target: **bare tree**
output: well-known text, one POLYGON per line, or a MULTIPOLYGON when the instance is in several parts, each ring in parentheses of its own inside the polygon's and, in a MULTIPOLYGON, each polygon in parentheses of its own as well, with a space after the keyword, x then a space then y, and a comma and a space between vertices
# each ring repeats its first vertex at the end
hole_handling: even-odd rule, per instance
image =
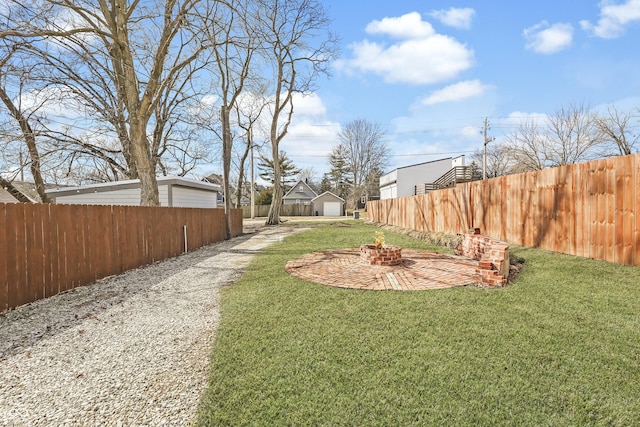
POLYGON ((592 118, 595 128, 600 131, 604 143, 613 147, 613 149, 607 149, 603 156, 611 155, 613 151, 620 155, 628 155, 633 153, 636 149, 635 147, 640 137, 639 133, 632 133, 640 121, 640 111, 626 112, 618 110, 614 105, 607 106, 607 112, 601 115, 595 113, 592 118))
POLYGON ((573 104, 568 107, 562 107, 553 114, 548 114, 543 125, 539 125, 535 120, 524 120, 518 128, 506 137, 505 148, 511 161, 512 172, 514 173, 573 164, 593 159, 598 155, 597 150, 602 140, 601 133, 594 124, 588 108, 582 104, 573 104))
MULTIPOLYGON (((322 73, 328 74, 328 64, 335 56, 337 51, 336 39, 327 30, 330 22, 323 8, 322 3, 317 0, 259 0, 260 6, 257 14, 260 21, 259 29, 264 49, 264 57, 272 69, 271 81, 273 82, 273 101, 270 112, 269 138, 271 143, 271 154, 273 158, 275 182, 280 182, 281 173, 279 160, 280 144, 287 132, 294 113, 293 93, 310 93, 313 89, 313 84, 317 76, 322 73)), ((276 225, 280 223, 280 210, 284 193, 280 186, 275 185, 266 225, 276 225)))
POLYGON ((541 170, 549 166, 549 154, 551 142, 547 134, 543 132, 543 128, 539 126, 535 120, 526 120, 521 123, 517 129, 506 136, 505 148, 513 163, 512 167, 515 173, 528 171, 541 170))
MULTIPOLYGON (((155 2, 145 2, 121 0, 41 0, 32 2, 31 7, 25 9, 17 0, 10 0, 4 9, 6 13, 0 25, 0 38, 23 41, 37 48, 39 53, 46 53, 45 58, 65 58, 73 63, 74 58, 82 65, 78 70, 91 77, 88 81, 105 81, 112 88, 114 112, 124 115, 126 127, 117 129, 120 137, 126 130, 132 163, 141 182, 141 205, 159 205, 158 191, 150 141, 147 134, 148 126, 159 102, 176 75, 199 56, 200 43, 196 42, 196 33, 187 31, 190 14, 201 0, 167 0, 155 2), (96 58, 104 61, 102 68, 97 66, 96 58)), ((77 85, 80 92, 90 91, 93 85, 77 85)), ((85 101, 93 95, 84 96, 85 101)))
MULTIPOLYGON (((237 137, 245 141, 244 145, 238 149, 237 156, 238 183, 237 188, 242 189, 246 188, 245 181, 246 181, 245 172, 247 159, 251 154, 251 167, 254 167, 255 159, 255 149, 261 147, 261 144, 256 143, 255 131, 259 124, 262 113, 268 104, 268 100, 263 96, 245 96, 236 106, 235 110, 237 124, 242 133, 237 137)), ((243 191, 237 191, 236 206, 240 206, 243 191)), ((261 85, 255 86, 252 88, 257 89, 256 93, 263 93, 263 89, 261 85)), ((250 196, 256 190, 249 185, 250 196)), ((253 179, 253 171, 251 171, 250 174, 253 179)), ((251 185, 255 184, 252 181, 251 185)))
POLYGON ((316 183, 316 178, 317 174, 315 168, 311 166, 311 167, 302 168, 299 172, 297 178, 298 180, 303 181, 311 185, 315 185, 316 183))
POLYGON ((233 151, 232 112, 237 109, 237 103, 250 77, 252 61, 258 46, 253 27, 251 6, 254 2, 242 0, 230 0, 226 2, 214 1, 207 9, 207 15, 203 16, 201 28, 203 32, 213 59, 214 74, 217 79, 216 92, 219 102, 214 105, 219 108, 220 120, 220 133, 222 144, 223 190, 225 196, 226 228, 226 238, 231 238, 230 213, 232 199, 230 190, 232 153, 233 151))
POLYGON ((365 193, 367 185, 367 180, 374 176, 373 172, 384 170, 388 162, 389 149, 385 141, 385 132, 379 124, 370 122, 364 119, 356 119, 342 127, 338 135, 340 141, 340 145, 344 151, 351 179, 353 185, 351 194, 353 202, 353 206, 356 207, 360 199, 365 193))
POLYGON ((562 107, 553 115, 548 115, 549 133, 553 141, 550 147, 550 151, 548 155, 552 167, 573 164, 593 159, 595 157, 595 149, 600 142, 600 139, 596 128, 594 128, 591 115, 588 107, 583 104, 572 104, 567 107, 562 107))
MULTIPOLYGON (((502 144, 488 144, 486 150, 486 171, 487 177, 496 177, 506 175, 512 173, 512 161, 508 147, 502 144)), ((483 150, 477 148, 472 154, 471 159, 481 166, 483 162, 483 150)))
MULTIPOLYGON (((17 72, 17 77, 20 82, 17 86, 21 89, 23 81, 26 77, 25 71, 12 69, 11 59, 18 49, 18 46, 7 46, 5 43, 0 51, 0 73, 3 77, 0 81, 0 99, 6 108, 9 114, 18 124, 30 158, 30 171, 35 183, 36 190, 42 202, 47 203, 50 201, 45 192, 44 182, 41 171, 41 157, 36 142, 36 135, 30 122, 29 116, 20 106, 16 104, 8 93, 6 87, 8 75, 17 72)), ((4 186, 9 188, 13 194, 17 194, 10 181, 3 178, 1 182, 4 186)), ((19 201, 25 201, 21 197, 19 201)))

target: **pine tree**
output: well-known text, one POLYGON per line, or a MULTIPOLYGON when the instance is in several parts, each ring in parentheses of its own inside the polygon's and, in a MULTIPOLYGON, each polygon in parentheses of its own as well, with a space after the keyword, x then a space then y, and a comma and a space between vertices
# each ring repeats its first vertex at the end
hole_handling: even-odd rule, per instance
POLYGON ((350 176, 350 170, 347 158, 347 154, 343 146, 339 145, 333 149, 330 155, 329 161, 331 168, 326 176, 331 186, 331 190, 333 193, 346 200, 350 193, 353 181, 350 176))
MULTIPOLYGON (((279 161, 281 173, 281 180, 280 184, 285 192, 295 183, 297 175, 302 171, 297 168, 291 159, 287 157, 285 151, 280 151, 279 157, 279 161)), ((267 156, 262 155, 257 166, 260 172, 260 177, 273 185, 274 183, 274 164, 273 160, 266 157, 267 156)))

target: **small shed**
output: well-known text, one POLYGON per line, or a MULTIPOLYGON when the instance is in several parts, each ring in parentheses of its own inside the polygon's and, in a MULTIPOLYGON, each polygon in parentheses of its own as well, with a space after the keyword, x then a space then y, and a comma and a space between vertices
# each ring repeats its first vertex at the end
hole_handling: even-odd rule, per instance
MULTIPOLYGON (((120 181, 46 190, 46 194, 57 204, 123 205, 135 206, 140 204, 141 193, 139 180, 125 180, 120 181)), ((221 186, 214 184, 175 176, 157 177, 160 206, 179 207, 216 208, 218 195, 221 191, 221 186)))
POLYGON ((317 215, 324 216, 340 216, 344 215, 344 204, 345 200, 334 194, 328 191, 326 191, 316 197, 312 200, 314 211, 317 215))
POLYGON ((318 195, 313 188, 307 183, 301 180, 300 180, 284 195, 283 200, 283 204, 288 205, 300 204, 305 205, 311 205, 312 200, 318 195))

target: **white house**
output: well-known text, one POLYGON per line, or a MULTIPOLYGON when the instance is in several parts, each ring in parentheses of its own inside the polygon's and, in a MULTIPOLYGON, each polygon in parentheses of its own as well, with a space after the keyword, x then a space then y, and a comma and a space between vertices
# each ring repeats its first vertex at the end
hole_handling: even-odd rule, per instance
POLYGON ((465 166, 465 157, 463 155, 453 158, 448 158, 402 167, 394 170, 380 177, 380 199, 387 199, 407 196, 411 196, 415 194, 415 187, 427 183, 432 183, 456 166, 465 166))
MULTIPOLYGON (((125 180, 121 181, 45 190, 47 195, 57 204, 123 205, 135 206, 140 204, 141 193, 139 180, 125 180)), ((160 206, 179 207, 216 208, 218 195, 221 191, 221 186, 214 184, 175 176, 157 177, 160 206)))

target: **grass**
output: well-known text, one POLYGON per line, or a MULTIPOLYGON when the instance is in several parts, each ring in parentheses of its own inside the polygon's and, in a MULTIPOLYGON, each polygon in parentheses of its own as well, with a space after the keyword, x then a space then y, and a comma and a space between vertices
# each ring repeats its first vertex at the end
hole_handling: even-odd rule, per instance
MULTIPOLYGON (((318 285, 289 276, 284 270, 284 263, 305 253, 330 248, 356 247, 373 240, 376 228, 356 222, 351 226, 324 225, 290 237, 259 254, 239 282, 222 290, 222 318, 212 353, 210 383, 199 407, 198 425, 356 425, 360 426, 421 425, 617 425, 621 426, 640 425, 640 269, 562 255, 534 249, 513 248, 511 253, 525 261, 524 269, 512 284, 498 291, 470 287, 433 291, 407 292, 358 291, 318 285)), ((433 249, 423 242, 385 231, 386 242, 408 248, 433 249)))

